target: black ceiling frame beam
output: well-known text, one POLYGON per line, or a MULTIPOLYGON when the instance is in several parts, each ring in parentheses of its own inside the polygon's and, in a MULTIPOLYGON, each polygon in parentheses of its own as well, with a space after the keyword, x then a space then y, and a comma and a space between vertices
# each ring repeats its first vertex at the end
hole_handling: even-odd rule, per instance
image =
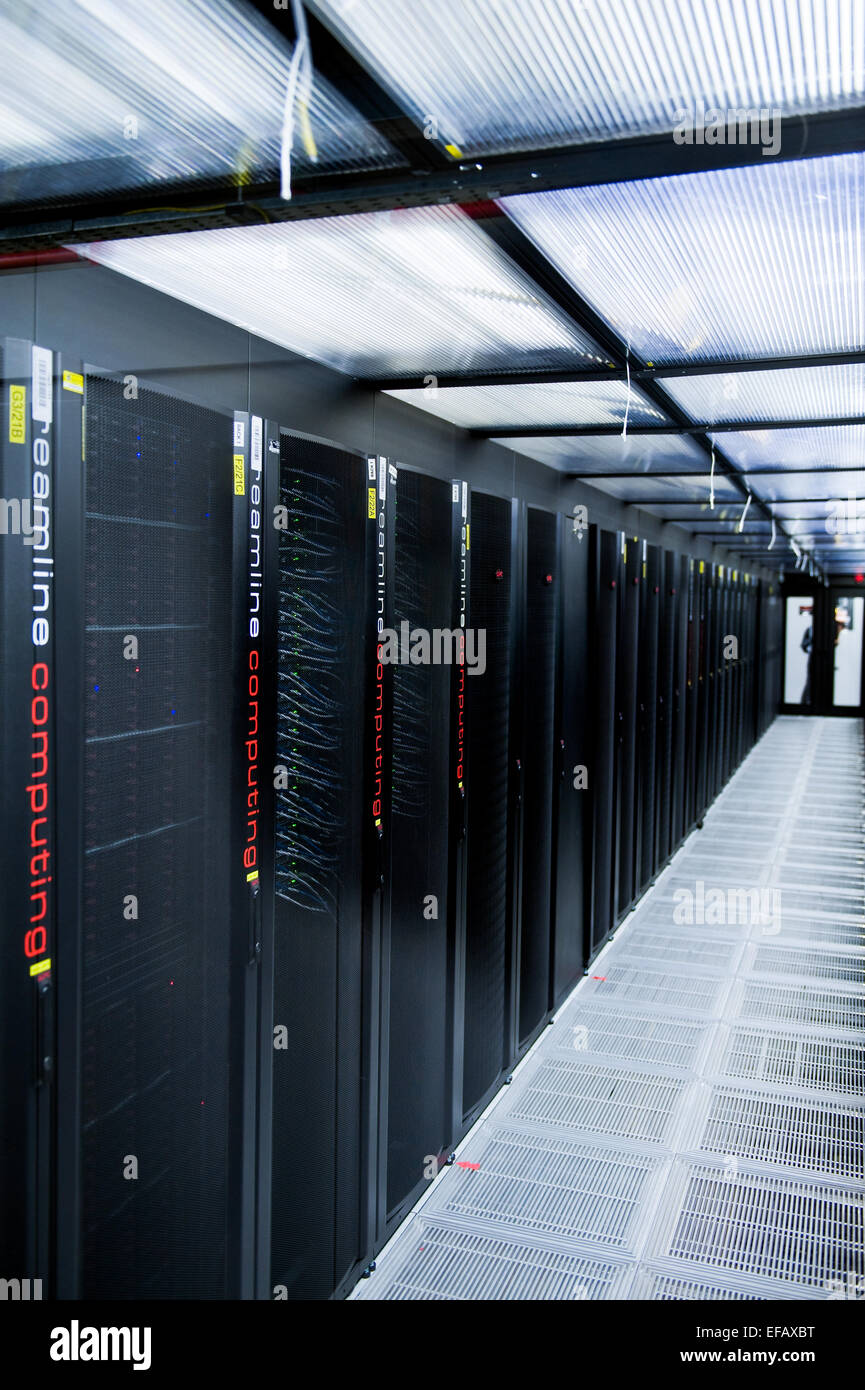
MULTIPOLYGON (((865 415, 820 418, 809 417, 767 421, 739 420, 720 423, 704 422, 683 423, 665 422, 628 425, 628 435, 641 436, 664 435, 688 436, 686 435, 772 431, 788 429, 838 428, 865 424, 865 415)), ((615 436, 622 434, 622 424, 605 425, 547 425, 523 426, 519 425, 471 427, 469 432, 473 437, 503 439, 520 437, 547 438, 571 438, 615 436)))
MULTIPOLYGON (((752 493, 752 506, 761 501, 767 507, 774 505, 827 505, 831 499, 824 497, 767 498, 760 499, 752 493)), ((661 498, 653 500, 647 499, 625 501, 625 505, 637 506, 641 505, 658 506, 687 506, 696 507, 700 505, 691 499, 668 499, 661 498)), ((716 507, 732 505, 728 499, 716 499, 716 507)), ((781 520, 790 520, 794 518, 786 518, 774 517, 777 529, 781 520)), ((865 496, 853 500, 865 502, 865 496)), ((772 520, 772 513, 768 512, 768 519, 772 520)))
MULTIPOLYGON (((278 180, 253 181, 242 187, 227 187, 225 181, 189 180, 158 191, 145 186, 108 199, 80 198, 61 205, 4 208, 0 250, 43 249, 72 242, 224 227, 449 203, 473 203, 523 193, 634 181, 764 164, 760 144, 678 145, 671 131, 649 136, 512 154, 451 159, 431 140, 417 146, 417 127, 367 71, 332 37, 340 52, 331 69, 344 86, 365 94, 371 109, 382 103, 382 130, 390 128, 396 153, 400 145, 407 164, 385 170, 323 173, 297 172, 290 202, 281 199, 278 180), (355 78, 338 76, 354 64, 355 78)), ((776 162, 843 154, 864 148, 865 107, 808 116, 791 116, 780 119, 782 151, 776 162)), ((327 47, 320 36, 312 46, 315 67, 317 46, 327 66, 327 47)), ((280 14, 260 0, 259 9, 271 19, 280 14)))
MULTIPOLYGON (((707 477, 707 469, 657 470, 642 473, 632 470, 593 472, 574 472, 566 470, 567 477, 571 480, 588 481, 593 478, 626 479, 662 479, 703 478, 707 477)), ((780 465, 759 469, 741 470, 741 477, 745 479, 753 477, 806 475, 823 474, 830 476, 836 472, 855 473, 865 472, 865 466, 847 466, 837 469, 821 469, 811 466, 784 467, 780 465)))
MULTIPOLYGON (((683 377, 748 373, 756 371, 797 370, 826 366, 830 367, 865 364, 865 350, 852 350, 829 354, 814 354, 758 359, 733 359, 729 361, 700 361, 648 367, 630 371, 631 382, 658 381, 683 377)), ((541 368, 510 372, 451 373, 436 376, 439 389, 503 385, 531 385, 612 382, 627 381, 625 368, 607 367, 597 368, 575 367, 571 368, 541 368)), ((365 389, 387 390, 426 389, 428 382, 423 376, 379 378, 359 378, 358 385, 365 389)))
MULTIPOLYGON (((524 233, 494 204, 474 212, 474 220, 509 258, 556 306, 577 328, 595 341, 613 364, 627 371, 632 363, 639 371, 648 365, 630 351, 606 321, 602 319, 524 233)), ((743 500, 769 516, 760 498, 750 492, 737 468, 703 432, 692 436, 710 461, 714 452, 716 476, 728 477, 739 490, 743 500)), ((657 381, 642 381, 641 388, 651 402, 675 423, 691 425, 690 419, 657 381)), ((637 503, 618 499, 626 505, 646 505, 646 498, 637 503)), ((786 534, 776 519, 776 529, 786 534)))

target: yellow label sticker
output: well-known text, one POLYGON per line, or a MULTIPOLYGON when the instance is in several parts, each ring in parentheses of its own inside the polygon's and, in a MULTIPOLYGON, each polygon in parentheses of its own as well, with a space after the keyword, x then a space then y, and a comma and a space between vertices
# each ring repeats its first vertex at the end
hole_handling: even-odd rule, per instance
POLYGON ((36 976, 51 969, 51 959, 47 958, 41 961, 36 962, 30 966, 29 972, 31 977, 36 976))
POLYGON ((255 870, 247 874, 246 882, 249 882, 257 880, 259 876, 258 870, 255 870))
POLYGON ((26 386, 11 384, 10 389, 9 439, 11 443, 22 444, 26 443, 26 386))
POLYGON ((244 457, 241 453, 233 455, 234 475, 234 495, 245 495, 245 476, 244 457))
POLYGON ((703 560, 700 560, 699 567, 699 573, 702 574, 704 573, 705 563, 703 560))
POLYGON ((64 370, 62 376, 62 381, 63 389, 84 395, 84 379, 82 374, 64 370))
POLYGON ((377 512, 377 496, 375 488, 368 488, 368 519, 375 519, 377 512))
POLYGON ((467 524, 466 529, 466 550, 468 551, 470 548, 470 526, 471 525, 467 524))
POLYGON ((462 153, 459 147, 452 143, 447 143, 444 147, 447 153, 454 158, 462 158, 462 153))
POLYGON ((737 573, 738 573, 735 569, 733 572, 733 580, 736 581, 737 579, 737 573))

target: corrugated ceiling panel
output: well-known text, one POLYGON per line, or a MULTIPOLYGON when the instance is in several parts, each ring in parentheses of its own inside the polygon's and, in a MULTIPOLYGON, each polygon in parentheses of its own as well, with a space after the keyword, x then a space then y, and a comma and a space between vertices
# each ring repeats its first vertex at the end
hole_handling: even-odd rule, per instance
POLYGON ((502 200, 509 215, 643 360, 654 362, 732 360, 861 350, 865 345, 865 153, 777 163, 645 181, 525 195, 502 200))
POLYGON ((457 207, 431 207, 278 224, 95 243, 75 248, 92 259, 340 371, 366 376, 423 375, 439 372, 487 371, 599 364, 604 356, 457 207))
POLYGON ((754 371, 662 379, 660 383, 671 397, 695 421, 714 423, 745 420, 761 421, 811 419, 859 415, 865 414, 865 364, 857 363, 784 370, 754 371))
MULTIPOLYGON (((278 172, 282 121, 293 48, 266 19, 240 0, 65 0, 47 7, 38 0, 0 0, 0 52, 6 53, 0 107, 0 202, 31 202, 203 178, 237 182, 278 172)), ((320 77, 315 76, 309 108, 310 126, 321 170, 380 168, 402 162, 387 141, 320 77)), ((314 166, 298 131, 292 158, 296 168, 314 166)))
POLYGON ((482 428, 496 426, 602 425, 623 424, 627 408, 629 422, 634 424, 660 422, 667 418, 634 386, 629 395, 626 382, 608 382, 527 384, 500 386, 496 385, 392 390, 387 393, 465 428, 482 428))
POLYGON ((716 443, 736 466, 745 469, 809 467, 820 470, 865 467, 865 425, 793 429, 774 429, 724 433, 713 436, 716 443))
POLYGON ((688 435, 651 435, 558 437, 548 438, 524 437, 503 439, 498 442, 519 452, 562 470, 577 473, 631 472, 635 475, 666 472, 675 473, 707 468, 706 454, 688 435))
POLYGON ((860 101, 865 90, 865 8, 861 0, 625 0, 603 4, 590 0, 391 0, 385 5, 338 0, 316 0, 315 7, 416 117, 456 152, 480 154, 610 139, 673 130, 684 109, 693 110, 699 100, 710 108, 778 108, 782 113, 836 109, 860 101))

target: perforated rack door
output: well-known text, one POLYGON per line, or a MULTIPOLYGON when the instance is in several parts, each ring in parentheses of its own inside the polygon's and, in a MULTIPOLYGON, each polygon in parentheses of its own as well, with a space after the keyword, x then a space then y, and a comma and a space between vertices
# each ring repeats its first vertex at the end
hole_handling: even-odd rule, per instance
POLYGON ((84 579, 83 925, 81 943, 81 1201, 82 1293, 89 1298, 221 1298, 230 1294, 233 1276, 229 1267, 231 1066, 230 889, 226 849, 230 836, 233 675, 232 657, 231 418, 140 386, 134 400, 121 382, 90 371, 86 380, 84 579))
POLYGON ((591 525, 590 530, 590 581, 592 589, 591 636, 591 662, 596 673, 590 718, 593 735, 587 757, 592 822, 591 835, 592 857, 591 919, 586 944, 586 954, 589 959, 599 950, 613 926, 613 898, 615 815, 616 663, 618 629, 619 589, 622 577, 618 535, 591 525))
MULTIPOLYGON (((449 1051, 449 827, 451 752, 450 708, 452 679, 466 636, 455 610, 452 484, 407 468, 397 466, 389 510, 392 520, 393 629, 399 635, 400 659, 393 667, 393 759, 390 875, 391 895, 389 948, 387 952, 388 1018, 387 1117, 387 1213, 391 1217, 412 1193, 422 1190, 439 1161, 444 1162, 451 1137, 447 1067, 449 1051)), ((464 677, 470 682, 487 679, 484 672, 464 677)))
POLYGON ((487 668, 485 675, 468 683, 468 735, 471 753, 468 775, 467 914, 463 1101, 465 1114, 478 1104, 498 1079, 505 1064, 506 990, 511 909, 510 796, 513 781, 509 775, 513 622, 512 601, 512 509, 509 501, 472 491, 469 621, 474 628, 486 630, 487 668))
POLYGON ((374 868, 369 842, 372 823, 364 777, 372 728, 368 721, 367 687, 375 620, 368 561, 375 562, 375 544, 367 545, 367 528, 377 529, 377 479, 366 484, 366 462, 357 455, 314 440, 282 434, 280 500, 287 521, 280 533, 278 649, 274 1008, 272 1179, 272 1284, 288 1299, 328 1298, 357 1263, 365 1247, 361 1212, 374 1182, 364 1144, 375 1141, 365 1129, 363 1076, 374 1089, 368 1061, 373 1047, 364 1030, 372 1016, 368 959, 364 951, 366 883, 374 868))
POLYGON ((525 596, 523 658, 525 665, 523 756, 525 771, 525 831, 523 844, 519 990, 519 1042, 525 1046, 543 1021, 550 1007, 551 969, 552 854, 554 841, 553 808, 554 777, 557 766, 554 750, 558 647, 558 609, 562 585, 557 517, 547 511, 529 506, 525 513, 525 596))

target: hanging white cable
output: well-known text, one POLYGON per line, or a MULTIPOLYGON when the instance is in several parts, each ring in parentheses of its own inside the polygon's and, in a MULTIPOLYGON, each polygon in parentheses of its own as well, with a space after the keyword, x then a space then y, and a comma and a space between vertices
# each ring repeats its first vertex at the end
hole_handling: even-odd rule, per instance
POLYGON ((752 497, 749 491, 746 503, 742 514, 739 521, 737 529, 738 533, 742 532, 745 520, 752 501, 752 497))
POLYGON ((776 539, 776 525, 774 515, 773 513, 771 519, 772 526, 771 533, 771 539, 768 548, 771 551, 774 546, 776 539))
POLYGON ((710 485, 710 510, 714 510, 714 485, 715 463, 715 449, 713 444, 711 452, 710 485))
POLYGON ((626 371, 627 383, 626 406, 622 434, 623 439, 627 439, 627 431, 631 398, 631 386, 629 360, 630 343, 629 339, 626 348, 626 371))
POLYGON ((313 71, 308 33, 302 0, 292 0, 292 7, 296 38, 289 71, 282 128, 280 165, 281 181, 281 197, 285 200, 291 199, 291 158, 294 140, 295 112, 298 113, 305 151, 313 162, 317 162, 318 155, 309 117, 309 105, 312 89, 313 71))

